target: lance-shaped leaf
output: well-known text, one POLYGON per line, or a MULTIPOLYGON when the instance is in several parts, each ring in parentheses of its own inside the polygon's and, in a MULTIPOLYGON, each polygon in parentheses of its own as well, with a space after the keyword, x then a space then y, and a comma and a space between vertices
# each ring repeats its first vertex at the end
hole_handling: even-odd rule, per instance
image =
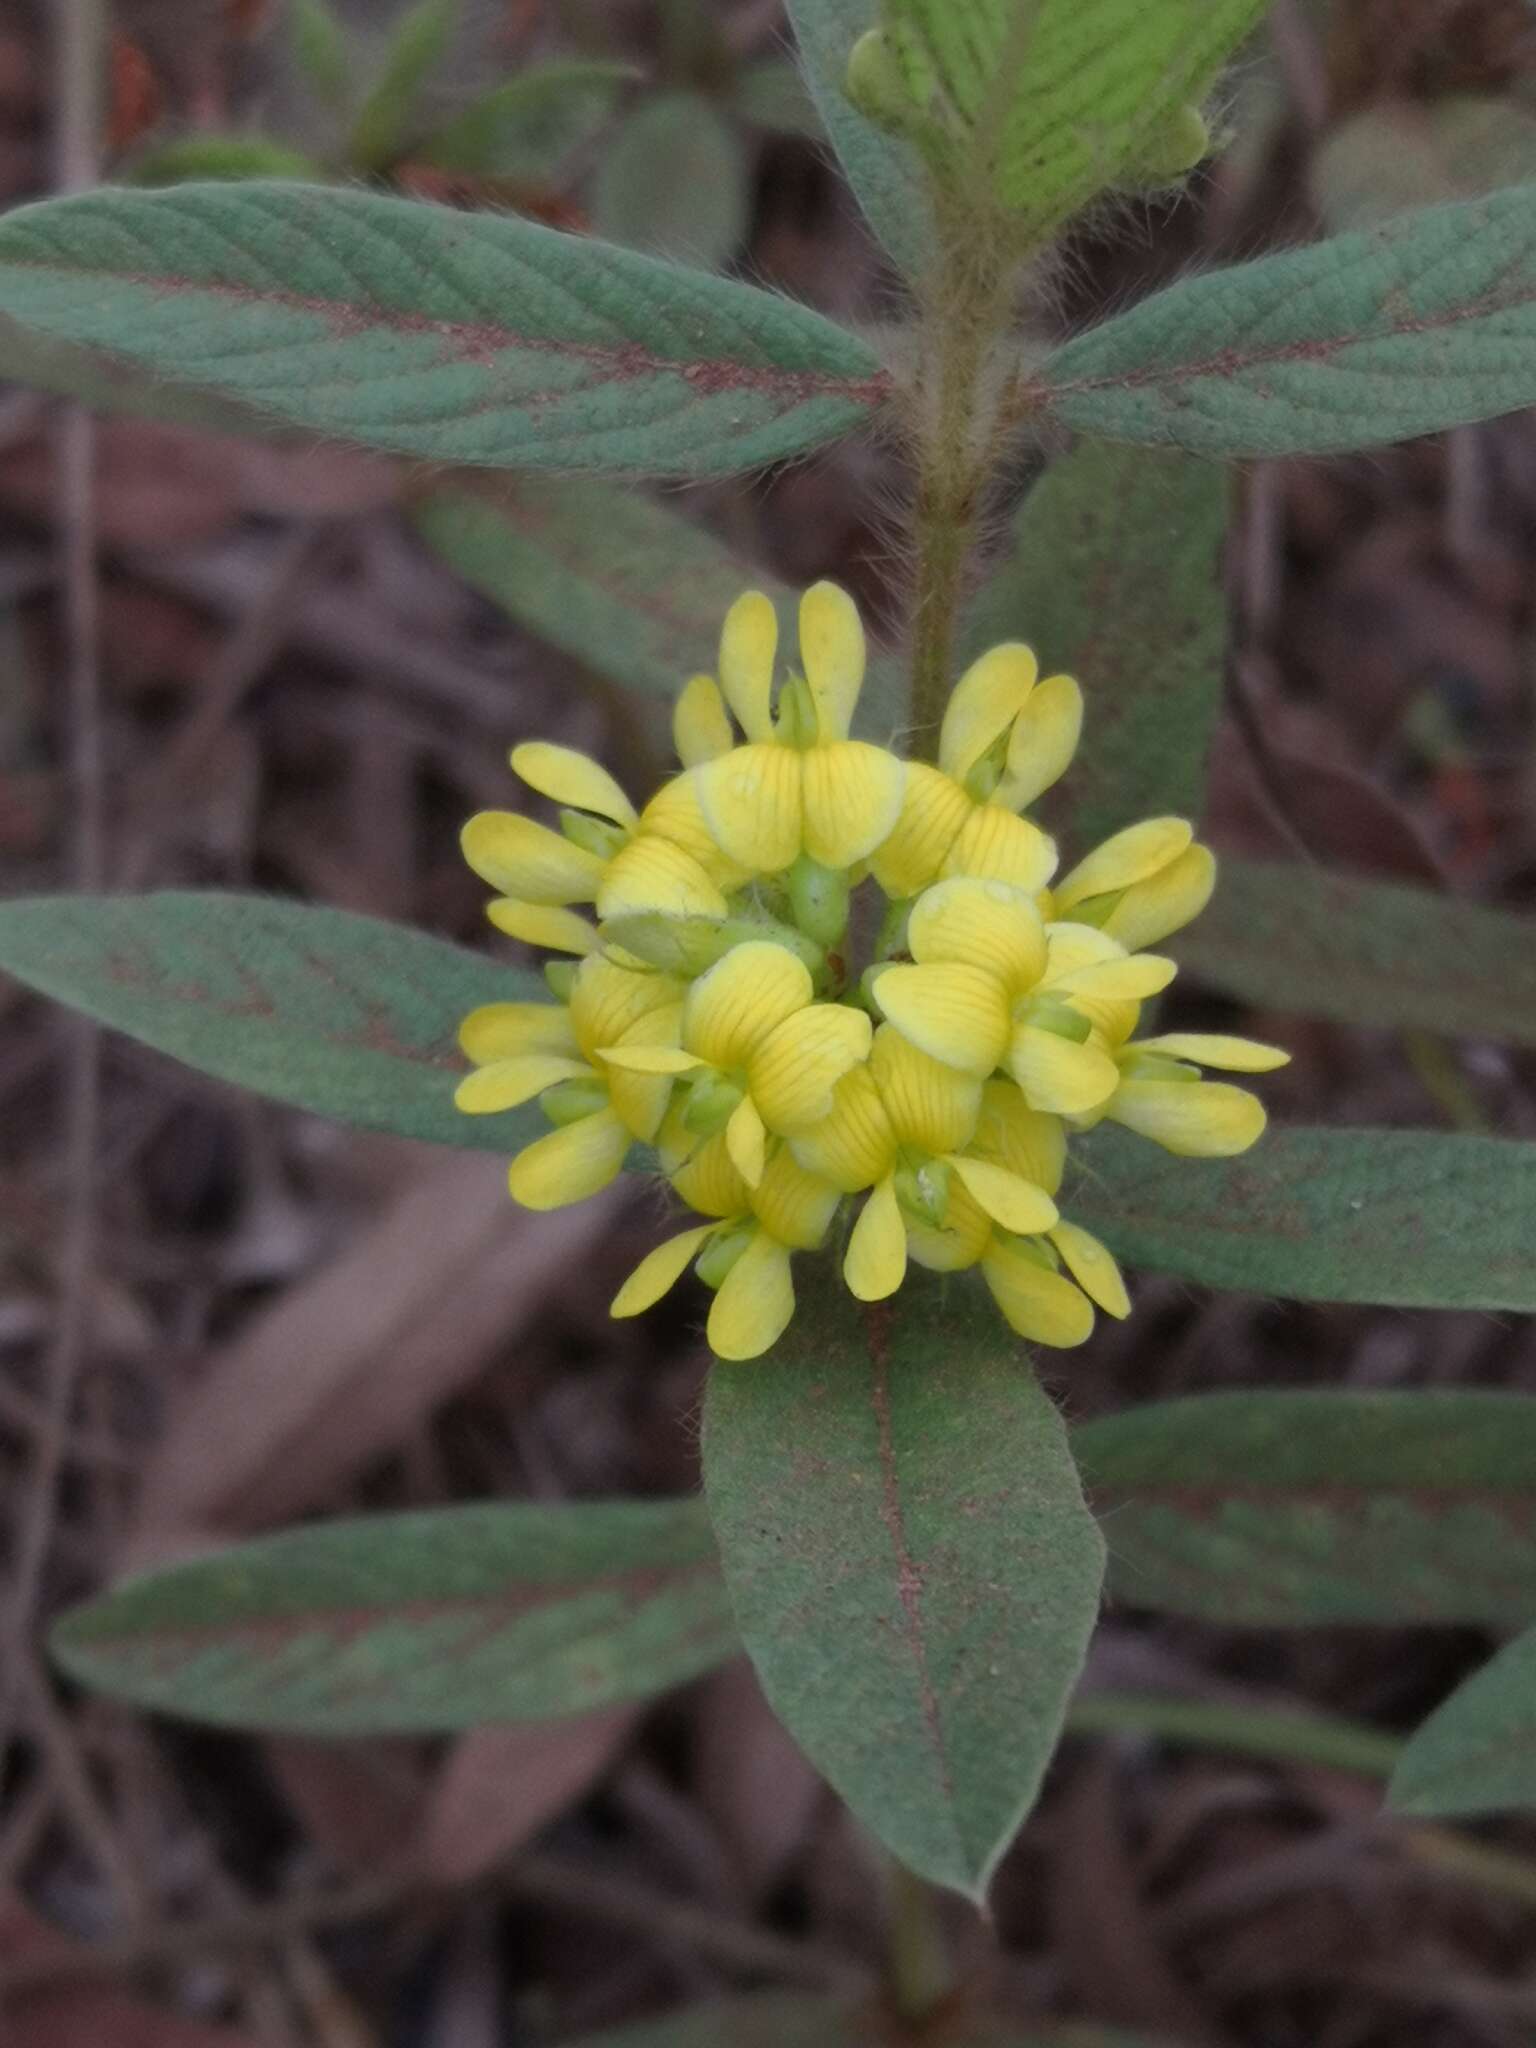
POLYGON ((1003 640, 1022 639, 1034 647, 1046 675, 1062 669, 1080 679, 1088 704, 1083 738, 1051 820, 1083 850, 1137 819, 1162 813, 1197 817, 1203 805, 1206 754, 1221 695, 1226 616, 1219 571, 1227 508, 1227 481, 1219 466, 1177 453, 1086 442, 1053 466, 1029 493, 1014 521, 1009 552, 979 594, 965 627, 965 645, 970 657, 1003 640))
POLYGON ((446 170, 530 185, 554 182, 573 152, 591 141, 611 117, 624 87, 637 75, 630 66, 614 62, 579 60, 535 64, 488 89, 413 150, 413 160, 446 170))
POLYGON ((1099 1233, 1127 1263, 1164 1270, 1204 1284, 1301 1299, 1422 1307, 1536 1311, 1536 1145, 1494 1138, 1387 1129, 1271 1127, 1252 1151, 1233 1160, 1178 1159, 1132 1134, 1101 1127, 1080 1147, 1081 1170, 1064 1205, 1071 1216, 1099 1233))
POLYGON ((269 899, 216 893, 167 892, 138 897, 48 897, 0 904, 0 971, 200 1070, 341 1121, 443 1143, 514 1151, 539 1122, 527 1112, 472 1118, 455 1110, 452 1091, 465 1065, 456 1047, 456 1027, 469 1010, 486 1002, 538 1000, 548 994, 539 978, 383 920, 269 899))
POLYGON ((1072 341, 1045 362, 1038 395, 1048 411, 1068 425, 1119 440, 1176 445, 1209 456, 1258 457, 1359 449, 1500 415, 1536 402, 1536 187, 1527 185, 1402 217, 1371 231, 1354 233, 1180 283, 1072 341))
POLYGON ((106 189, 17 209, 0 222, 0 313, 34 333, 103 350, 171 380, 222 394, 288 424, 431 460, 528 468, 714 474, 771 461, 847 433, 882 403, 889 381, 864 343, 807 309, 761 291, 504 215, 468 214, 360 191, 259 183, 187 186, 153 193, 106 189))
POLYGON ((825 1262, 808 1273, 800 1312, 774 1353, 749 1365, 715 1365, 703 1422, 706 1493, 739 1626, 774 1710, 859 1818, 916 1872, 977 1898, 1036 1793, 1094 1624, 1104 1548, 1085 1506, 1061 1421, 1035 1381, 1024 1353, 977 1290, 908 1283, 899 1304, 861 1308, 825 1262))
POLYGON ((1387 1392, 1279 1391, 1211 1394, 1146 1405, 1075 1428, 1071 1441, 1109 1545, 1111 1588, 1126 1603, 1226 1623, 1297 1626, 1342 1623, 1506 1623, 1536 1614, 1536 1397, 1498 1392, 1387 1392))
POLYGON ((923 165, 911 146, 872 123, 855 107, 845 91, 849 55, 856 41, 872 25, 872 0, 786 0, 809 90, 855 195, 877 236, 901 272, 918 278, 930 269, 939 244, 932 199, 923 165))
POLYGON ((1295 863, 1259 863, 1223 857, 1215 898, 1198 920, 1167 943, 1182 965, 1203 984, 1246 1001, 1373 1028, 1399 1026, 1536 1045, 1536 920, 1425 890, 1295 863))
POLYGON ((51 1636, 57 1661, 80 1681, 138 1704, 220 1724, 334 1735, 462 1729, 496 1721, 536 1720, 648 1696, 713 1666, 737 1647, 705 1517, 696 1502, 495 1504, 336 1521, 278 1535, 136 1578, 65 1616, 51 1636))
POLYGON ((592 185, 592 223, 597 232, 618 243, 709 271, 725 265, 744 237, 750 210, 749 170, 739 133, 705 95, 691 89, 647 95, 624 121, 607 145, 592 185))
POLYGON ((1410 1738, 1389 1784, 1387 1805, 1396 1812, 1418 1815, 1470 1814, 1536 1806, 1536 1629, 1531 1629, 1508 1644, 1443 1703, 1410 1738))

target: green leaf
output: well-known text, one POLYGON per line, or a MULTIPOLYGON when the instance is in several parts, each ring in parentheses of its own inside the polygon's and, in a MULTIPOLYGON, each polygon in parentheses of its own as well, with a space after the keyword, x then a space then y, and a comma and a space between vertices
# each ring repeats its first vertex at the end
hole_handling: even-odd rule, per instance
POLYGON ((900 117, 929 152, 941 177, 974 204, 1001 203, 1022 240, 1036 243, 1110 185, 1138 181, 1148 165, 1165 174, 1187 168, 1203 153, 1204 133, 1186 111, 1209 92, 1218 71, 1263 13, 1263 0, 1119 0, 884 0, 884 61, 890 84, 907 102, 900 117), (1188 137, 1182 155, 1173 143, 1180 135, 1188 137))
POLYGON ((737 133, 701 94, 682 90, 652 95, 638 105, 611 140, 599 166, 592 190, 592 218, 595 231, 614 241, 709 271, 723 266, 744 239, 748 215, 747 167, 737 133))
POLYGON ((772 295, 508 216, 462 213, 360 191, 257 182, 251 185, 191 185, 153 194, 110 188, 17 209, 0 220, 0 313, 37 334, 103 349, 171 379, 219 392, 289 424, 432 460, 539 468, 634 470, 676 475, 719 473, 770 461, 847 433, 884 401, 889 381, 864 343, 808 310, 772 295))
POLYGON ((201 431, 274 439, 280 431, 271 423, 225 399, 193 389, 168 385, 107 356, 29 332, 0 316, 0 378, 73 398, 95 410, 193 427, 201 431))
POLYGON ((424 83, 446 54, 459 18, 461 0, 417 0, 393 27, 380 73, 364 100, 353 125, 346 152, 349 163, 362 172, 378 172, 388 167, 405 147, 424 83))
POLYGON ((845 92, 849 55, 857 39, 871 26, 875 0, 785 0, 811 97, 861 208, 888 255, 906 277, 919 278, 932 268, 938 249, 938 233, 926 172, 915 150, 900 138, 887 134, 859 112, 845 92))
POLYGON ((1536 1046, 1536 920, 1421 889, 1294 863, 1259 863, 1224 857, 1214 898, 1199 920, 1168 943, 1184 968, 1208 987, 1256 1004, 1378 1029, 1399 1026, 1536 1046))
POLYGON ((350 98, 353 60, 343 28, 328 0, 288 0, 295 59, 299 69, 319 100, 335 110, 344 107, 350 98))
POLYGON ((745 65, 738 76, 731 102, 739 116, 768 131, 796 135, 815 141, 824 141, 826 132, 806 82, 793 62, 787 57, 769 56, 745 65))
POLYGON ((1023 1351, 978 1292, 909 1283, 898 1306, 860 1307, 825 1261, 809 1273, 797 1319, 771 1355, 748 1366, 714 1366, 703 1420, 706 1495, 740 1629, 774 1710, 858 1817, 916 1872, 977 1898, 1036 1794, 1095 1620, 1104 1548, 1085 1506, 1060 1419, 1036 1384, 1023 1351))
POLYGON ((1434 1816, 1489 1813, 1504 1809, 1536 1807, 1536 1628, 1510 1642, 1458 1689, 1414 1733, 1403 1752, 1388 1788, 1388 1808, 1399 1813, 1434 1816))
POLYGON ((1512 99, 1472 93, 1430 101, 1388 101, 1369 105, 1332 127, 1313 153, 1309 181, 1324 223, 1336 230, 1370 227, 1412 208, 1480 194, 1527 181, 1536 173, 1536 114, 1512 99))
POLYGON ((1129 1604, 1226 1624, 1306 1626, 1342 1623, 1508 1623, 1536 1616, 1536 1534, 1530 1509, 1536 1490, 1536 1397, 1498 1392, 1383 1392, 1287 1391, 1218 1393, 1150 1404, 1075 1428, 1071 1442, 1108 1542, 1111 1592, 1129 1604))
POLYGON ((0 971, 198 1069, 319 1114, 409 1137, 510 1152, 544 1126, 526 1111, 487 1117, 464 1116, 453 1107, 453 1087, 465 1064, 456 1049, 456 1026, 469 1009, 487 1001, 537 999, 548 994, 539 978, 403 927, 335 910, 230 894, 165 892, 139 897, 46 897, 0 904, 0 971))
POLYGON ((1079 1172, 1067 1198, 1067 1213, 1096 1232, 1126 1261, 1211 1285, 1300 1299, 1420 1307, 1536 1311, 1536 1247, 1530 1224, 1536 1212, 1536 1146, 1503 1139, 1402 1130, 1272 1127, 1249 1153, 1231 1160, 1178 1159, 1131 1133, 1101 1126, 1079 1150, 1079 1172))
POLYGON ((324 178, 323 169, 311 158, 287 144, 261 135, 201 133, 184 136, 156 147, 135 160, 128 174, 134 184, 155 187, 207 179, 236 181, 271 178, 316 182, 324 178))
POLYGON ((568 158, 592 139, 611 117, 618 99, 635 73, 628 65, 598 61, 559 61, 533 66, 484 93, 416 148, 417 160, 457 173, 499 178, 531 187, 556 182, 568 158))
POLYGON ((1037 481, 1014 520, 1008 556, 981 590, 966 625, 968 658, 1005 639, 1023 639, 1035 648, 1046 674, 1062 669, 1078 677, 1087 698, 1083 741, 1062 790, 1065 815, 1052 816, 1082 850, 1144 816, 1170 813, 1197 818, 1203 806, 1206 755, 1221 697, 1226 621, 1219 560, 1227 516, 1227 481, 1219 467, 1176 453, 1085 442, 1037 481))
POLYGON ((1125 441, 1179 446, 1207 456, 1256 457, 1345 451, 1396 441, 1520 409, 1536 401, 1536 186, 1519 186, 1475 200, 1411 214, 1370 232, 1351 234, 1177 284, 1059 349, 1044 365, 1039 396, 1060 422, 1125 441))
POLYGON ((226 1725, 341 1735, 459 1730, 490 1722, 536 1720, 648 1696, 705 1671, 737 1647, 703 1512, 693 1501, 471 1506, 329 1522, 262 1539, 129 1581, 64 1617, 51 1635, 53 1654, 81 1682, 137 1704, 226 1725))

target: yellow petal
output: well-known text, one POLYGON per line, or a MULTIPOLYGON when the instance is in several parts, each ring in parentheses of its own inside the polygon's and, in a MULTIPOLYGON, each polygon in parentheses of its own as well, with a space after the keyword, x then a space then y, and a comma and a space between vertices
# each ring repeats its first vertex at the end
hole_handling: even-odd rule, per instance
POLYGON ((1019 712, 1010 735, 1005 772, 994 795, 997 802, 1017 811, 1025 808, 1062 776, 1075 756, 1084 715, 1081 688, 1071 676, 1057 674, 1040 682, 1019 712))
POLYGON ((863 860, 891 835, 901 811, 906 764, 887 750, 859 741, 841 741, 808 749, 803 755, 803 850, 824 866, 841 870, 863 860))
POLYGON ((821 1244, 841 1198, 840 1191, 801 1167, 787 1148, 780 1146, 766 1164, 761 1185, 751 1194, 751 1207, 764 1229, 780 1242, 796 1249, 813 1250, 821 1244))
POLYGON ((597 931, 589 920, 566 908, 528 903, 509 896, 492 900, 487 907, 488 918, 501 932, 528 945, 581 955, 595 952, 598 944, 597 931))
POLYGON ((655 1044, 632 1043, 598 1048, 595 1055, 608 1065, 638 1074, 675 1076, 695 1070, 704 1064, 697 1057, 677 1047, 655 1044))
POLYGON ((1045 1191, 996 1164, 972 1157, 951 1154, 947 1161, 978 1205, 1006 1230, 1023 1235, 1033 1235, 1051 1229, 1060 1219, 1056 1204, 1045 1191))
POLYGON ((532 819, 506 811, 486 811, 471 817, 462 830, 461 843, 467 864, 501 893, 538 905, 562 905, 593 900, 605 868, 602 859, 532 819))
POLYGON ((966 1147, 975 1131, 982 1097, 982 1083, 974 1076, 958 1072, 916 1047, 891 1024, 882 1024, 875 1034, 870 1054, 870 1075, 885 1112, 885 1121, 896 1142, 935 1156, 966 1147))
POLYGON ((756 1048, 780 1022, 811 1002, 813 987, 809 971, 796 955, 770 941, 753 941, 740 943, 690 986, 684 1005, 683 1040, 688 1049, 713 1066, 729 1071, 745 1068, 756 1048))
POLYGON ((1291 1055, 1280 1048, 1237 1036, 1189 1032, 1176 1032, 1136 1041, 1135 1050, 1162 1053, 1208 1066, 1235 1071, 1259 1073, 1274 1070, 1289 1063, 1291 1055))
POLYGON ((1014 1032, 1006 1064, 1031 1108, 1068 1116, 1087 1113, 1108 1101, 1120 1084, 1119 1070, 1114 1060, 1096 1044, 1075 1042, 1050 1031, 1025 1023, 1014 1032))
POLYGON ((911 897, 938 877, 943 861, 975 807, 970 797, 950 776, 927 764, 909 761, 905 773, 902 806, 891 834, 870 859, 870 870, 882 890, 894 900, 911 897))
POLYGON ((707 1322, 707 1338, 715 1357, 730 1362, 760 1357, 775 1344, 791 1321, 795 1307, 789 1252, 763 1230, 756 1233, 736 1261, 715 1296, 707 1322))
POLYGON ((907 1260, 906 1231, 896 1197, 893 1179, 886 1177, 871 1191, 850 1236, 842 1268, 849 1291, 858 1299, 870 1302, 886 1299, 898 1290, 905 1275, 907 1260))
MULTIPOLYGON (((658 1003, 629 1022, 616 1046, 609 1053, 598 1056, 605 1073, 614 1110, 634 1136, 648 1143, 654 1138, 670 1103, 673 1077, 664 1064, 659 1071, 629 1070, 611 1057, 614 1052, 629 1057, 664 1056, 677 1048, 682 1016, 681 999, 658 1003)), ((667 991, 675 992, 676 985, 658 976, 646 977, 667 991)))
POLYGON ((796 749, 767 743, 741 746, 693 771, 701 807, 715 842, 733 860, 756 873, 777 873, 790 866, 801 851, 803 815, 801 754, 796 749))
MULTIPOLYGON (((829 1115, 809 1131, 791 1139, 791 1149, 799 1165, 848 1194, 868 1188, 889 1173, 896 1157, 897 1141, 870 1067, 856 1066, 836 1084, 829 1115)), ((901 1045, 907 1043, 888 1027, 880 1027, 901 1045)), ((948 1075, 950 1070, 938 1067, 936 1071, 948 1075)), ((913 1058, 927 1058, 913 1051, 913 1058)))
POLYGON ((680 1198, 700 1213, 719 1218, 737 1217, 748 1211, 750 1191, 731 1160, 724 1131, 704 1139, 687 1130, 677 1109, 666 1118, 656 1141, 663 1166, 680 1198))
POLYGON ((941 728, 939 758, 942 769, 960 782, 1011 724, 1031 694, 1039 670, 1033 651, 1022 643, 1003 643, 987 651, 965 672, 950 697, 941 728))
POLYGON ((1175 979, 1177 964, 1163 956, 1142 953, 1085 964, 1058 977, 1048 973, 1043 984, 1054 994, 1081 996, 1097 1002, 1140 1002, 1162 991, 1175 979))
POLYGON ((1024 994, 1038 981, 1046 966, 1047 950, 1044 928, 1032 896, 1001 882, 958 877, 938 883, 925 891, 914 906, 909 923, 909 947, 917 962, 959 962, 982 968, 999 980, 1012 999, 1024 994))
POLYGON ((508 1175, 511 1194, 521 1206, 540 1211, 561 1207, 586 1199, 611 1183, 620 1171, 632 1141, 630 1132, 612 1110, 604 1110, 557 1129, 534 1142, 512 1160, 508 1175))
POLYGON ((722 695, 713 677, 702 673, 691 678, 679 695, 674 707, 672 725, 675 750, 685 767, 691 768, 729 750, 733 743, 733 733, 722 695))
POLYGON ((1268 1120, 1262 1103, 1250 1092, 1230 1084, 1183 1081, 1127 1081, 1121 1084, 1109 1104, 1107 1114, 1178 1155, 1189 1157, 1225 1157, 1243 1153, 1258 1140, 1268 1120))
POLYGON ((751 1056, 747 1070, 748 1087, 767 1126, 779 1135, 790 1136, 809 1129, 830 1115, 834 1087, 848 1071, 868 1057, 873 1031, 868 1013, 841 1004, 810 1004, 781 1021, 764 1039, 751 1056))
POLYGON ((993 1240, 993 1223, 958 1180, 951 1180, 942 1229, 906 1218, 907 1250, 911 1260, 932 1271, 949 1272, 963 1270, 975 1265, 993 1240))
POLYGON ((477 1066, 530 1051, 574 1053, 579 1049, 565 1004, 534 1002, 503 1002, 482 1006, 465 1017, 458 1031, 458 1042, 468 1058, 477 1066))
POLYGON ((729 909, 724 895, 692 855, 667 839, 643 832, 622 848, 607 865, 596 899, 599 917, 604 921, 630 915, 655 914, 678 917, 697 916, 722 919, 729 909))
POLYGON ((731 1160, 750 1190, 759 1187, 763 1179, 766 1160, 767 1132, 752 1095, 743 1096, 728 1120, 725 1132, 727 1148, 731 1160))
POLYGON ((1192 843, 1193 829, 1186 819, 1162 817, 1140 822, 1117 833, 1094 850, 1057 885, 1054 893, 1058 914, 1068 911, 1077 903, 1135 885, 1178 859, 1192 843))
POLYGON ((1092 1331, 1094 1316, 1089 1299, 1070 1281, 1057 1272, 1047 1270, 1022 1250, 996 1239, 981 1261, 987 1285, 1010 1326, 1027 1340, 1058 1348, 1070 1348, 1083 1343, 1092 1331))
POLYGON ((554 802, 599 815, 621 825, 633 826, 638 818, 634 807, 612 775, 589 757, 573 749, 547 742, 528 742, 513 748, 510 758, 512 768, 525 783, 554 802))
POLYGON ((1031 822, 992 802, 974 807, 941 865, 944 876, 969 876, 1008 883, 1032 897, 1049 882, 1058 861, 1055 842, 1031 822))
POLYGON ((699 797, 697 776, 691 771, 671 778, 646 804, 639 822, 639 834, 665 839, 691 856, 713 883, 727 892, 751 877, 753 870, 731 860, 720 848, 710 828, 699 797))
POLYGON ((748 591, 733 603, 723 624, 719 663, 720 687, 749 741, 769 740, 772 731, 771 695, 779 625, 773 603, 761 592, 748 591))
POLYGON ((998 1078, 985 1083, 976 1134, 969 1148, 973 1155, 991 1159, 1054 1196, 1061 1185, 1067 1152, 1066 1128, 1058 1116, 1029 1108, 1016 1082, 998 1078))
POLYGON ((1062 1221, 1048 1234, 1075 1280, 1094 1303, 1116 1318, 1123 1319, 1130 1314, 1131 1303, 1118 1265, 1106 1247, 1089 1232, 1067 1221, 1062 1221))
POLYGON ((593 1070, 582 1060, 545 1052, 531 1052, 490 1062, 461 1079, 454 1093, 455 1107, 468 1114, 496 1113, 518 1107, 557 1082, 589 1074, 593 1070))
POLYGON ((1155 874, 1129 888, 1104 921, 1103 929, 1131 950, 1155 943, 1192 921, 1204 910, 1214 890, 1217 873, 1216 859, 1209 849, 1196 843, 1155 874))
POLYGON ((847 738, 864 675, 866 657, 864 632, 856 605, 848 594, 835 584, 824 580, 804 591, 799 608, 799 644, 803 671, 817 710, 819 733, 823 743, 847 738))
POLYGON ((610 1306, 610 1316, 621 1319, 638 1315, 652 1306, 666 1294, 681 1276, 691 1260, 713 1233, 715 1225, 707 1224, 673 1236, 654 1249, 629 1276, 610 1306))
POLYGON ((654 972, 635 972, 595 954, 582 962, 577 971, 568 1006, 577 1042, 585 1056, 592 1059, 602 1045, 615 1045, 629 1039, 639 1021, 653 1011, 668 1009, 680 999, 679 983, 654 972))
POLYGON ((920 1050, 961 1072, 984 1078, 995 1070, 1008 1046, 1010 1027, 1008 1004, 1001 982, 981 968, 957 963, 937 963, 930 965, 896 965, 881 969, 872 982, 876 999, 887 1019, 920 1050))

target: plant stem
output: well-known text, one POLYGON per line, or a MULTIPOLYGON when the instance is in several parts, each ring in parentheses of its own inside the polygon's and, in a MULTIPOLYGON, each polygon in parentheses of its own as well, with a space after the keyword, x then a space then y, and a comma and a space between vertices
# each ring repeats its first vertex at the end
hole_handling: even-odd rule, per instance
POLYGON ((927 2019, 953 1988, 953 1978, 937 1910, 935 1896, 929 1885, 893 1857, 889 1866, 889 1992, 900 2018, 918 2025, 927 2019))
POLYGON ((918 454, 913 521, 917 554, 910 705, 913 753, 932 760, 944 705, 952 680, 952 650, 964 579, 993 450, 985 374, 993 345, 1008 315, 1008 268, 987 245, 973 217, 956 214, 939 222, 944 253, 937 272, 924 291, 919 389, 918 454))

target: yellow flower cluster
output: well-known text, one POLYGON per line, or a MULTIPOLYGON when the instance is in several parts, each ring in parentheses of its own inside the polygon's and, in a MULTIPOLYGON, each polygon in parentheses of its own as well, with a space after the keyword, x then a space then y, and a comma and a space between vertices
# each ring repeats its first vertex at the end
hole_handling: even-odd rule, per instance
POLYGON ((557 1002, 491 1004, 464 1021, 461 1110, 494 1114, 538 1098, 553 1128, 511 1161, 512 1196, 537 1210, 585 1199, 616 1177, 635 1142, 651 1146, 672 1189, 703 1220, 650 1253, 611 1305, 623 1317, 651 1306, 693 1262, 714 1293, 707 1334, 717 1356, 745 1360, 770 1348, 794 1313, 791 1254, 823 1245, 845 1204, 858 1198, 841 1265, 853 1295, 877 1302, 900 1287, 909 1260, 945 1272, 977 1266, 1011 1327, 1034 1342, 1069 1347, 1088 1336, 1096 1308, 1123 1317, 1129 1298, 1108 1249, 1057 1209, 1069 1133, 1110 1117, 1185 1156, 1235 1155, 1260 1137, 1266 1113, 1251 1092, 1201 1077, 1201 1066, 1256 1072, 1283 1064, 1286 1054, 1243 1039, 1187 1032, 1135 1037, 1142 1003, 1173 980, 1174 963, 1145 949, 1198 914, 1214 887, 1215 862, 1183 819, 1156 818, 1117 834, 1057 881, 1054 841, 1022 812, 1069 766, 1081 730, 1082 696, 1069 676, 1039 677, 1032 651, 1013 642, 983 654, 953 690, 934 767, 849 736, 866 664, 862 624, 847 594, 821 582, 800 602, 799 667, 775 690, 778 624, 769 599, 749 591, 726 616, 717 678, 693 677, 676 703, 673 732, 683 768, 638 814, 609 773, 582 755, 546 743, 516 747, 511 765, 532 789, 562 807, 558 831, 515 812, 480 813, 463 833, 468 863, 499 892, 489 917, 516 939, 578 957, 546 968, 557 1002))

